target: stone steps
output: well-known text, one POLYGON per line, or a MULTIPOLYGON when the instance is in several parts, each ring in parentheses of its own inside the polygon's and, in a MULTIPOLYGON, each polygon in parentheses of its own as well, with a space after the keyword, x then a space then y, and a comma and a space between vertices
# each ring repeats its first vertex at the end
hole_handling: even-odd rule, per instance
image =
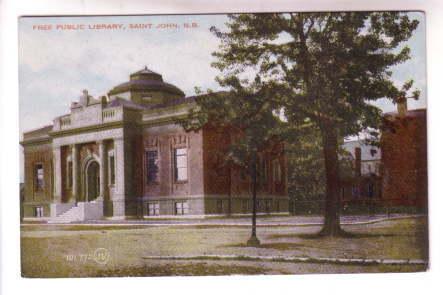
POLYGON ((82 214, 83 216, 83 208, 77 207, 79 206, 75 206, 70 209, 64 213, 48 221, 48 223, 69 223, 78 221, 82 221, 83 219, 82 214))
POLYGON ((97 220, 103 218, 103 202, 91 201, 93 202, 80 202, 75 206, 74 206, 65 212, 57 216, 51 218, 47 223, 69 223, 82 221, 89 220, 97 220))

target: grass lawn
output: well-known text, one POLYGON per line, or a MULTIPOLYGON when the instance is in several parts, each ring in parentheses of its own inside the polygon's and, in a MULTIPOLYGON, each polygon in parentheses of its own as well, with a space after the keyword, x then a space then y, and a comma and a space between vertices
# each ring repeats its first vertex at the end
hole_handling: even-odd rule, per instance
POLYGON ((319 238, 313 234, 320 230, 319 226, 270 227, 258 229, 258 235, 262 243, 261 247, 246 247, 245 243, 250 235, 250 227, 216 226, 185 226, 175 225, 158 227, 145 225, 127 226, 74 226, 44 225, 22 226, 21 236, 22 252, 22 275, 26 277, 75 277, 98 276, 143 276, 261 274, 330 273, 369 272, 408 272, 425 270, 426 266, 360 265, 280 262, 234 261, 219 260, 209 261, 142 259, 143 256, 169 256, 223 254, 273 256, 281 255, 295 256, 357 258, 408 259, 427 259, 427 226, 425 218, 411 218, 386 221, 362 225, 348 225, 343 227, 351 235, 341 238, 319 238))

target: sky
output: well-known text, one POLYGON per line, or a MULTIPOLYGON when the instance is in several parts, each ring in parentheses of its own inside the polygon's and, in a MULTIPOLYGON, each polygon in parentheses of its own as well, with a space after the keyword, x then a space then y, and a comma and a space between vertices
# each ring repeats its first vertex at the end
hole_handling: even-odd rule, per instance
MULTIPOLYGON (((194 95, 194 87, 217 89, 217 84, 214 79, 219 72, 210 66, 214 60, 211 53, 217 50, 220 41, 208 30, 212 26, 223 29, 227 20, 226 15, 173 15, 169 16, 107 16, 85 17, 24 17, 19 19, 19 126, 21 138, 23 132, 51 124, 54 117, 68 113, 71 101, 77 101, 83 89, 87 89, 93 97, 104 95, 114 86, 128 80, 129 74, 146 67, 163 75, 164 81, 175 85, 184 91, 187 96, 194 95), (99 26, 112 24, 121 27, 113 29, 104 29, 99 26), (138 24, 144 24, 145 28, 132 28, 138 24)), ((407 44, 411 49, 411 59, 404 63, 393 68, 393 79, 398 86, 411 77, 422 92, 419 101, 408 101, 410 109, 426 107, 426 73, 425 22, 423 13, 410 13, 411 17, 418 19, 421 23, 407 44)), ((385 112, 395 111, 395 106, 387 100, 381 99, 376 104, 385 112)), ((21 152, 21 179, 23 181, 23 156, 21 152)))

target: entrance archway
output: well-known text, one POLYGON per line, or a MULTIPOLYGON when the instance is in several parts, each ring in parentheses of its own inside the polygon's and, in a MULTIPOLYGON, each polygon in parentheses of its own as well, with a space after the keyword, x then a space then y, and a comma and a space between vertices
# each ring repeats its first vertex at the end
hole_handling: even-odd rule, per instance
POLYGON ((95 200, 100 194, 100 179, 99 164, 96 160, 92 160, 86 165, 85 174, 85 191, 86 201, 89 202, 95 200))

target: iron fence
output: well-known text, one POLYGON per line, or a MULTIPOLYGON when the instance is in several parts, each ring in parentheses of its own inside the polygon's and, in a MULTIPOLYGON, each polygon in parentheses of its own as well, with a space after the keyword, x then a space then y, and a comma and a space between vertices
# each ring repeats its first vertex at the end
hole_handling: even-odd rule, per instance
MULTIPOLYGON (((402 214, 423 214, 427 213, 427 209, 423 206, 419 206, 411 202, 404 202, 403 200, 395 199, 369 199, 346 200, 341 200, 340 211, 340 215, 370 215, 383 214, 387 215, 404 213, 402 214)), ((289 209, 291 214, 296 215, 321 215, 324 213, 325 205, 325 199, 316 199, 314 200, 290 200, 289 209)))

